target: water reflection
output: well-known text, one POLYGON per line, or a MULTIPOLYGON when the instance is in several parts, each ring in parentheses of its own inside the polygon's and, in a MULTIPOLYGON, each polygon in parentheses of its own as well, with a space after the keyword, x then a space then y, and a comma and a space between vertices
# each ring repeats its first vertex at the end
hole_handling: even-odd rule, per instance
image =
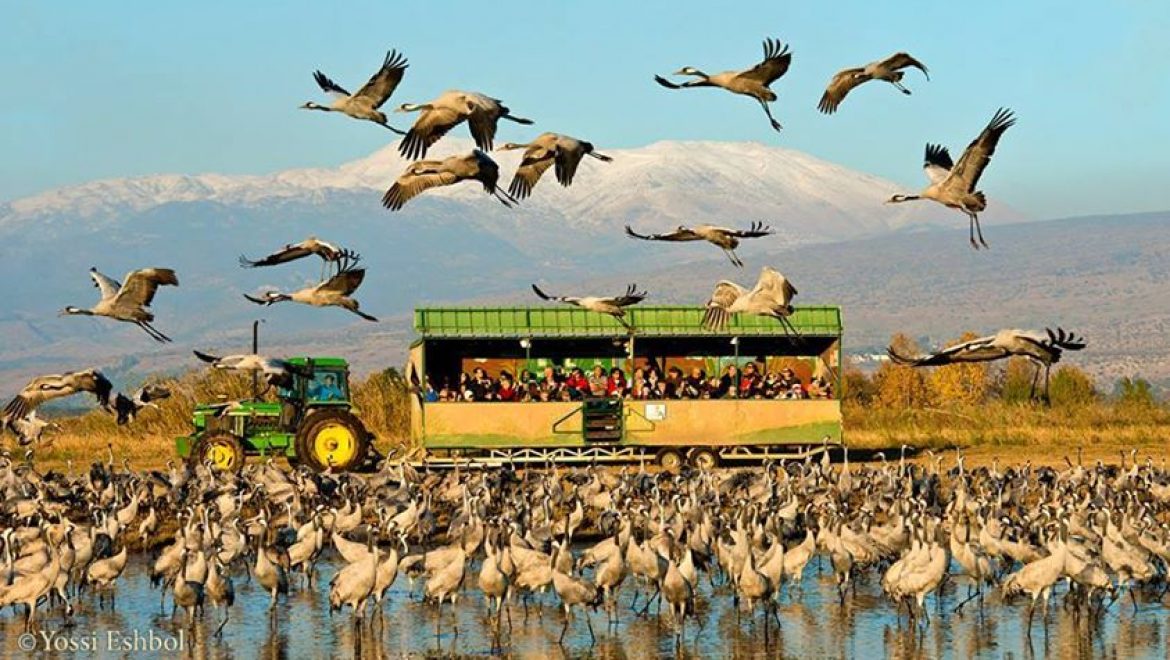
MULTIPOLYGON (((498 634, 472 578, 455 607, 445 605, 440 617, 434 606, 421 604, 404 579, 395 584, 383 608, 357 623, 349 613, 329 615, 327 586, 337 566, 330 560, 322 561, 318 581, 311 589, 294 590, 269 616, 267 595, 241 573, 236 576, 237 600, 221 637, 213 635, 222 613, 210 608, 193 630, 185 631, 182 611, 172 618, 170 601, 160 611, 158 591, 149 587, 146 560, 135 558, 118 584, 117 610, 98 609, 88 593, 78 605, 72 629, 64 629, 59 607, 41 621, 45 629, 67 636, 104 638, 106 631, 174 636, 184 630, 187 658, 384 658, 408 655, 506 655, 521 658, 593 657, 619 659, 653 657, 869 657, 912 658, 1167 657, 1165 611, 1156 597, 1140 598, 1137 613, 1127 597, 1098 613, 1064 606, 1062 595, 1054 597, 1046 617, 1038 608, 1031 636, 1026 632, 1026 601, 1006 605, 990 592, 981 611, 974 600, 956 614, 955 607, 968 597, 965 583, 948 582, 941 603, 928 599, 929 625, 912 623, 881 594, 876 574, 863 576, 842 606, 838 600, 831 571, 811 562, 802 589, 783 592, 778 608, 781 626, 769 625, 769 644, 765 646, 763 610, 736 616, 729 587, 700 580, 696 615, 677 642, 669 615, 640 618, 630 611, 634 583, 627 579, 618 610, 620 622, 607 627, 603 611, 591 614, 598 641, 592 647, 582 612, 577 612, 562 647, 557 642, 564 619, 552 593, 535 602, 526 622, 518 601, 512 605, 512 626, 503 619, 498 634)), ((23 619, 7 610, 0 614, 0 651, 7 657, 28 657, 18 645, 23 619)), ((86 657, 125 657, 132 654, 106 651, 100 647, 86 657)))

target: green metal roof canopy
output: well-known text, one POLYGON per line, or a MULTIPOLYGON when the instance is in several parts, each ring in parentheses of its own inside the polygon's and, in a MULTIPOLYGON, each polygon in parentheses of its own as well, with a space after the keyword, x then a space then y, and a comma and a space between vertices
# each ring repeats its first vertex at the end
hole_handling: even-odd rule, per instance
MULTIPOLYGON (((423 339, 464 338, 571 338, 609 337, 626 334, 625 327, 609 316, 571 307, 537 306, 514 307, 426 307, 415 309, 414 330, 423 339)), ((785 330, 775 319, 745 314, 735 315, 725 332, 713 332, 701 327, 704 307, 690 306, 640 306, 627 309, 626 321, 633 326, 640 337, 717 336, 785 336, 785 330)), ((836 306, 798 306, 789 320, 802 335, 817 337, 840 337, 842 333, 840 308, 836 306)))

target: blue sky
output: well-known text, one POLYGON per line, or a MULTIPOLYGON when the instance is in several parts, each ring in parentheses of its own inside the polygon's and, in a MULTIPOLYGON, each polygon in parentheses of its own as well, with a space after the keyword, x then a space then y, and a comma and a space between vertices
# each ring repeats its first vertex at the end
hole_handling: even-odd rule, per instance
MULTIPOLYGON (((344 85, 358 88, 392 46, 406 53, 412 66, 391 104, 426 100, 447 88, 474 89, 503 99, 518 114, 536 119, 536 129, 575 134, 603 147, 631 147, 665 139, 755 140, 806 152, 918 188, 922 145, 930 139, 961 150, 1002 104, 1016 110, 1020 122, 1006 135, 982 185, 991 195, 1037 217, 1170 209, 1170 188, 1163 180, 1170 167, 1170 4, 1162 0, 1094 3, 1062 2, 738 2, 732 10, 710 2, 465 2, 449 0, 438 15, 430 2, 226 2, 170 3, 133 1, 77 3, 0 1, 0 57, 7 63, 0 107, 0 201, 98 178, 173 172, 260 173, 295 167, 337 165, 382 147, 390 134, 375 126, 295 109, 303 100, 322 100, 309 74, 319 67, 344 85), (787 129, 775 135, 753 101, 709 90, 667 91, 653 84, 652 75, 691 65, 709 71, 750 66, 759 59, 764 36, 780 37, 794 52, 793 68, 773 87, 781 97, 773 111, 787 129), (835 117, 822 117, 814 107, 832 72, 906 49, 931 67, 931 82, 909 72, 910 98, 876 82, 855 91, 835 117)), ((525 139, 533 130, 511 125, 502 128, 503 139, 525 139)))

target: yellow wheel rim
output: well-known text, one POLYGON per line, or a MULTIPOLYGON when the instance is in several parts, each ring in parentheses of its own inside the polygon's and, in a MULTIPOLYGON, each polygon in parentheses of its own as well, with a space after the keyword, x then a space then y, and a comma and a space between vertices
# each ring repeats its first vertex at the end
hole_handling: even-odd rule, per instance
POLYGON ((319 431, 313 441, 312 446, 315 460, 322 466, 346 466, 354 459, 356 452, 356 439, 353 434, 346 426, 339 424, 329 424, 319 431))
POLYGON ((210 461, 214 468, 223 471, 229 471, 234 469, 237 465, 240 457, 235 447, 230 441, 219 439, 210 442, 205 452, 204 457, 204 461, 210 461))

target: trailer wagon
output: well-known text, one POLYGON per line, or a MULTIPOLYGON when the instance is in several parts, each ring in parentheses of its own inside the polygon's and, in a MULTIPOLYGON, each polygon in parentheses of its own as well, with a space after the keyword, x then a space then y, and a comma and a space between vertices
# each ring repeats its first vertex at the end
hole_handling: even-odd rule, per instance
POLYGON ((687 462, 704 468, 723 463, 810 457, 842 441, 840 379, 842 324, 839 306, 801 306, 789 319, 797 332, 793 334, 772 318, 738 315, 724 331, 707 330, 702 324, 702 306, 638 306, 627 311, 628 329, 611 317, 578 308, 523 307, 426 307, 415 310, 414 323, 417 339, 412 345, 407 370, 420 385, 419 397, 412 397, 411 434, 433 465, 472 460, 483 463, 621 463, 654 461, 672 470, 687 462), (526 371, 541 375, 579 367, 589 373, 597 365, 608 371, 616 367, 628 374, 653 368, 667 378, 720 378, 732 364, 742 367, 749 362, 761 373, 782 374, 795 386, 782 392, 739 396, 738 381, 722 396, 678 397, 683 388, 671 387, 674 396, 630 399, 617 396, 576 396, 571 400, 511 402, 434 400, 438 391, 458 388, 461 375, 480 367, 496 378, 502 370, 517 377, 526 371), (816 380, 817 398, 802 396, 816 380))

